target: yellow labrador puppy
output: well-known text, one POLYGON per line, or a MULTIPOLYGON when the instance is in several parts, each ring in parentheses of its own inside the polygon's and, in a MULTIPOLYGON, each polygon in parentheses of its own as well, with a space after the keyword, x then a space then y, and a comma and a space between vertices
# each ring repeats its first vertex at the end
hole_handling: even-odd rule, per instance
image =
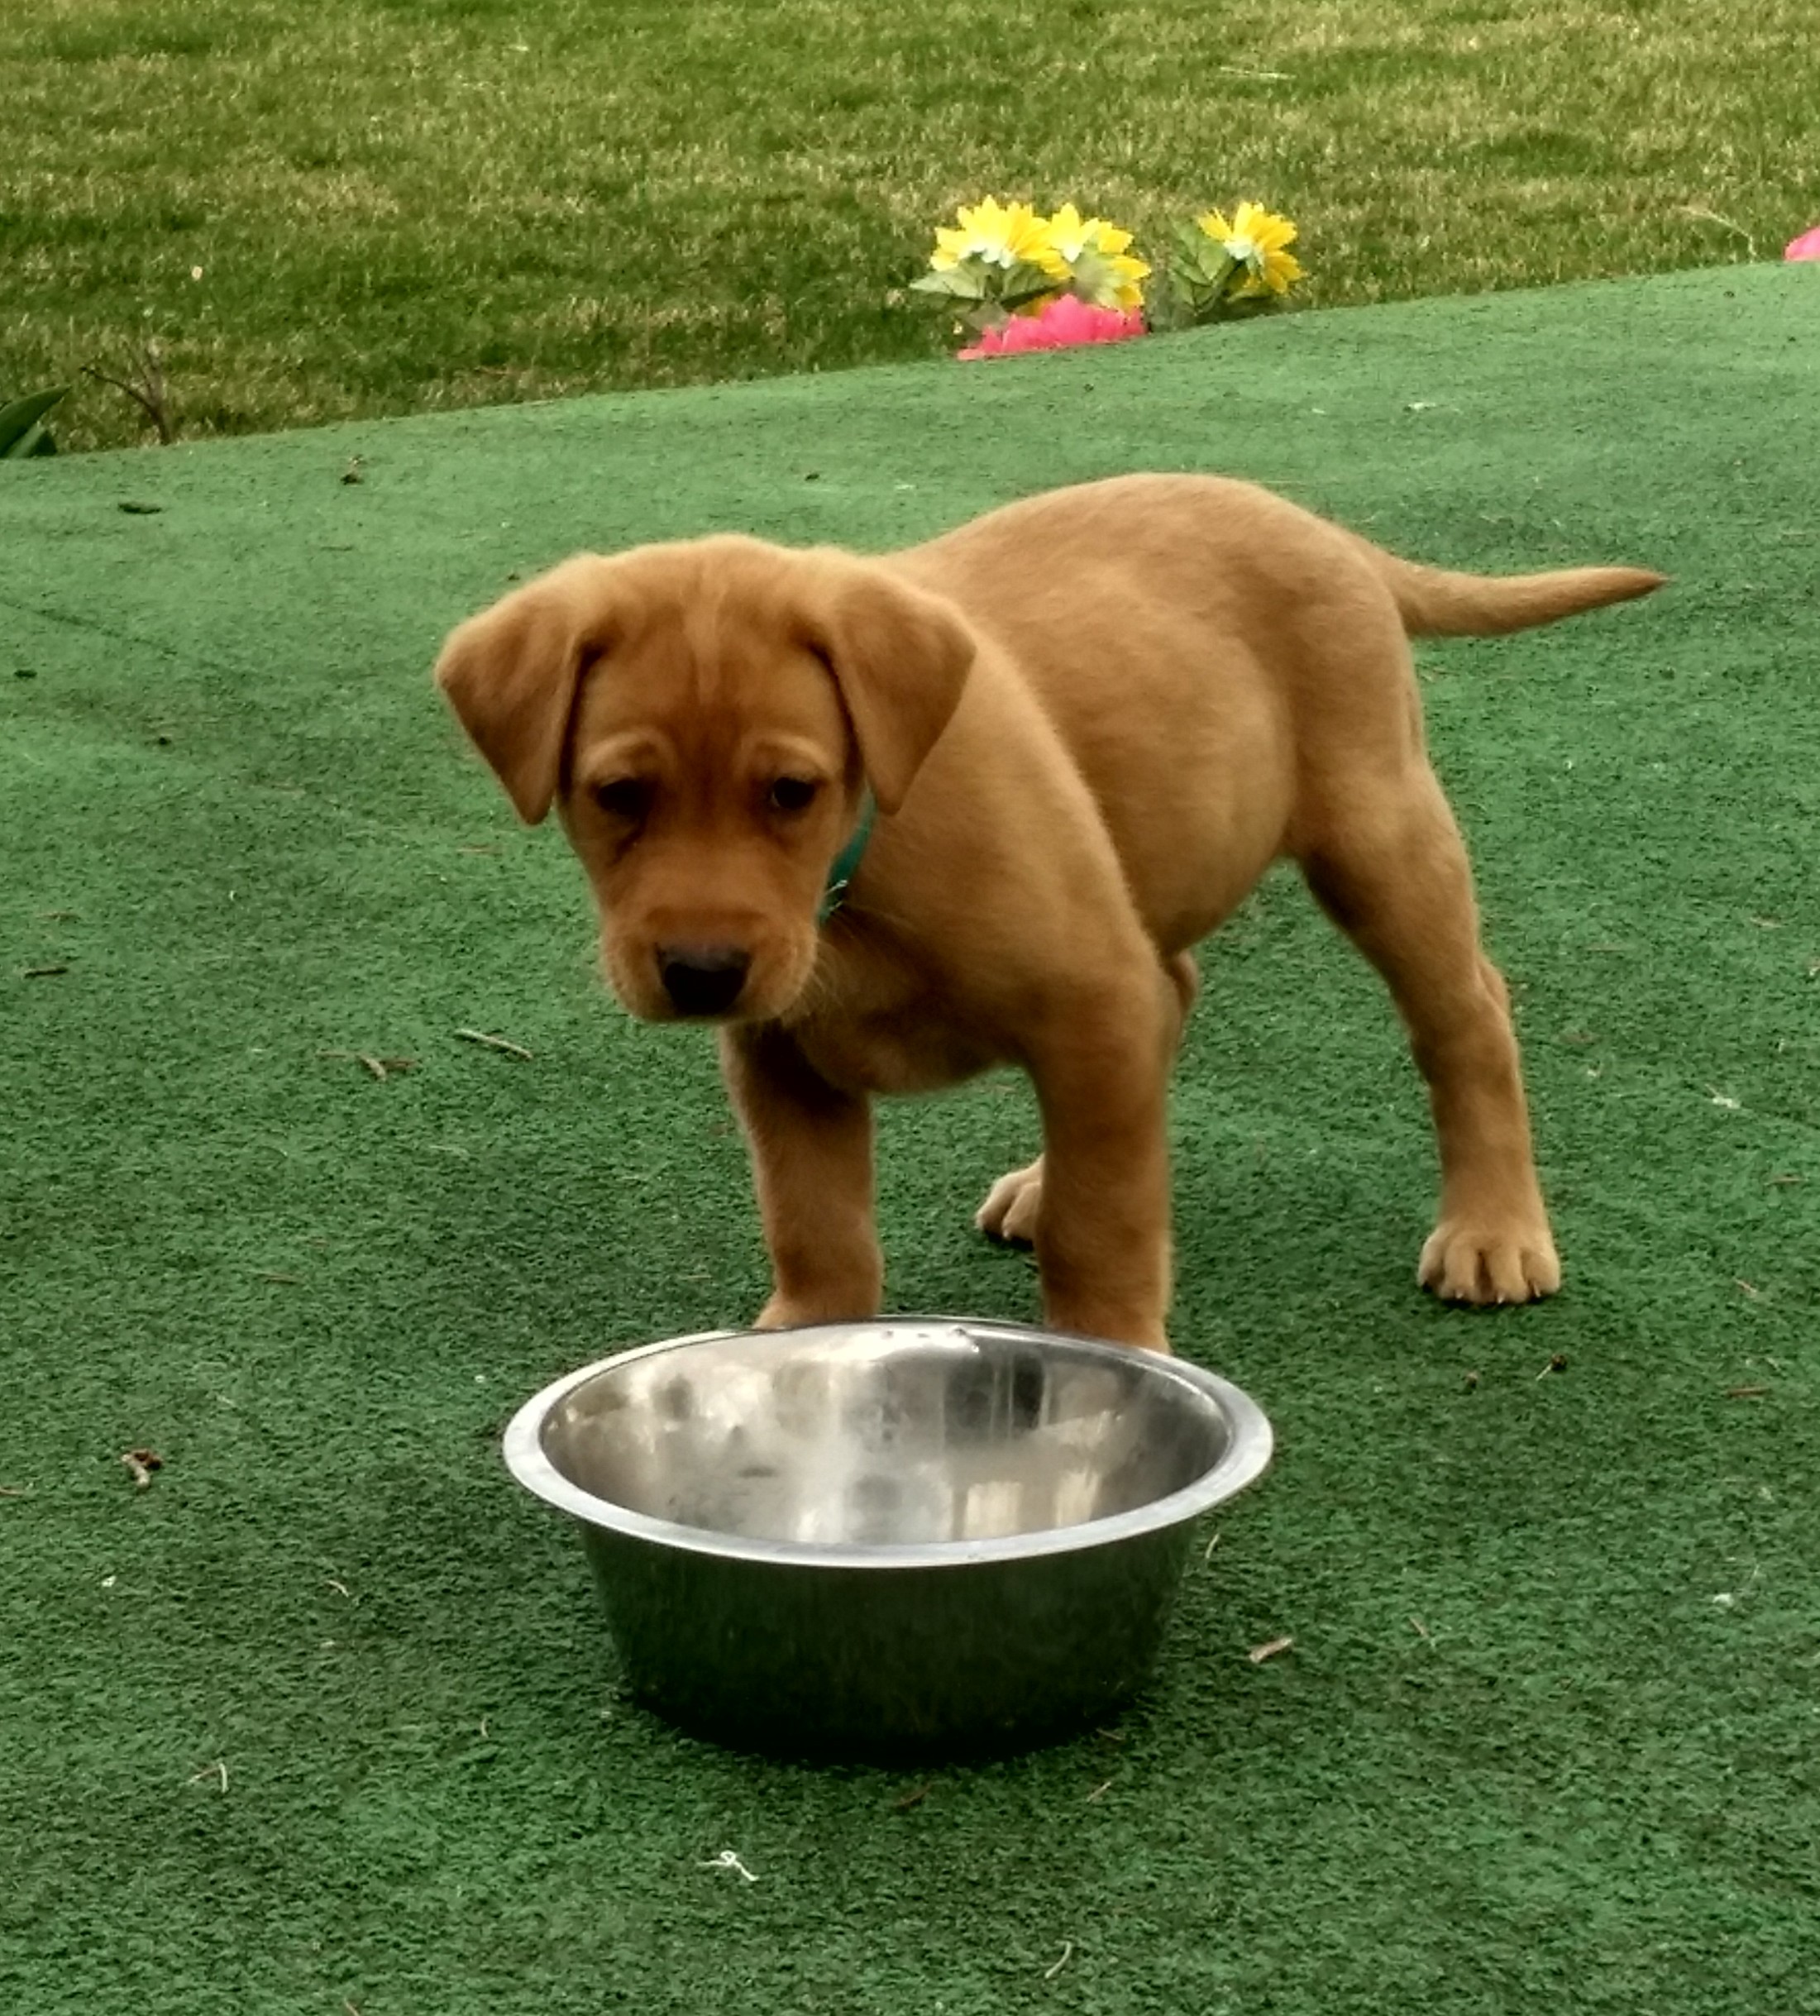
POLYGON ((1629 568, 1590 568, 1493 580, 1412 566, 1262 490, 1215 477, 1137 475, 1067 489, 1009 506, 918 547, 877 558, 724 536, 569 560, 455 630, 436 668, 440 686, 527 822, 557 809, 598 901, 605 975, 634 1015, 718 1024, 724 1074, 748 1140, 776 1288, 758 1320, 772 1326, 877 1313, 883 1282, 872 1206, 872 1096, 928 1090, 1008 1063, 1032 1077, 1043 1115, 1042 1156, 994 1185, 977 1218, 989 1235, 1034 1243, 1050 1325, 1163 1350, 1171 1278, 1165 1087, 1197 979, 1191 955, 1279 856, 1298 861, 1316 897, 1387 980, 1429 1087, 1442 1170, 1439 1221, 1420 1254, 1419 1281, 1445 1299, 1516 1303, 1555 1290, 1560 1269, 1537 1180, 1505 987, 1481 948, 1468 858, 1426 755, 1408 636, 1506 633, 1649 592, 1663 577, 1629 568))

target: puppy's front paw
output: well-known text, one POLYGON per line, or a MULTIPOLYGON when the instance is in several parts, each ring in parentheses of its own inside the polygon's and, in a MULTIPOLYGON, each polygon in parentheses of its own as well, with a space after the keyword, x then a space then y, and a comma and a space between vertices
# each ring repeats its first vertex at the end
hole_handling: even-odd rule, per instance
POLYGON ((827 1292, 810 1297, 775 1292, 755 1318, 752 1327, 760 1330, 839 1321, 865 1321, 878 1315, 881 1299, 879 1290, 857 1287, 848 1292, 827 1292))
POLYGON ((1025 1168, 1008 1173, 996 1181, 975 1217, 976 1226, 991 1240, 1019 1246, 1034 1246, 1040 1206, 1043 1165, 1040 1158, 1025 1168))
POLYGON ((1555 1293, 1561 1283, 1561 1265, 1545 1221, 1499 1225, 1443 1219, 1424 1245, 1418 1268, 1418 1283, 1441 1300, 1481 1307, 1526 1302, 1555 1293))

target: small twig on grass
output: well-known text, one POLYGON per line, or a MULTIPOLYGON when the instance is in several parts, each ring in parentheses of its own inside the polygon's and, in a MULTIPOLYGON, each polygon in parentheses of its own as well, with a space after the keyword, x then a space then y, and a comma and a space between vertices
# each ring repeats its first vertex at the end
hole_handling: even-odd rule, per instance
POLYGON ((319 1051, 318 1055, 327 1058, 343 1059, 359 1063, 376 1081, 384 1082, 391 1074, 407 1072, 416 1068, 417 1059, 403 1057, 382 1057, 369 1053, 336 1049, 319 1051))
POLYGON ((710 1861, 697 1866, 704 1869, 729 1870, 737 1872, 748 1884, 755 1883, 760 1879, 747 1868, 737 1853, 731 1850, 724 1850, 710 1861))
POLYGON ((29 978, 54 977, 67 973, 69 969, 67 963, 50 963, 23 969, 23 977, 29 978))
POLYGON ((1727 1389, 1727 1397, 1734 1399, 1763 1397, 1770 1390, 1765 1385, 1743 1385, 1727 1389))
POLYGON ((84 374, 126 394, 142 409, 157 432, 160 444, 169 445, 175 440, 175 428, 170 414, 161 353, 155 337, 147 337, 137 346, 127 368, 136 375, 131 378, 116 376, 93 364, 82 366, 84 374))
POLYGON ((1754 237, 1745 227, 1708 208, 1699 206, 1681 206, 1681 214, 1694 219, 1715 223, 1745 239, 1748 256, 1753 260, 1756 259, 1757 253, 1754 237))
POLYGON ((1555 1353, 1536 1377, 1538 1381, 1552 1374, 1564 1373, 1568 1369, 1568 1360, 1564 1354, 1555 1353))
POLYGON ((1101 1784, 1086 1795, 1087 1803, 1096 1803, 1111 1789, 1115 1781, 1108 1780, 1101 1784))
POLYGON ((494 1049, 526 1060, 533 1059, 533 1053, 531 1050, 504 1038, 469 1028, 461 1028, 454 1032, 457 1038, 477 1044, 494 1049))
POLYGON ((1057 1976, 1071 1958, 1074 1950, 1072 1942, 1064 1941, 1061 1956, 1052 1966, 1044 1971, 1044 1979, 1052 1980, 1057 1976))
POLYGON ((1286 1635, 1251 1648, 1247 1655, 1250 1663, 1259 1665, 1292 1648, 1294 1644, 1293 1636, 1286 1635))
POLYGON ((932 1783, 926 1781, 901 1795, 893 1802, 893 1810, 900 1812, 907 1812, 919 1806, 926 1800, 933 1789, 932 1783))
POLYGON ((1423 1622, 1418 1617, 1412 1616, 1408 1620, 1414 1631, 1426 1641, 1431 1642, 1431 1634, 1423 1622))
POLYGON ((218 1790, 225 1795, 228 1789, 228 1771, 224 1760, 217 1760, 194 1772, 187 1782, 194 1784, 211 1777, 218 1778, 218 1790))
POLYGON ((163 1459, 150 1449, 139 1448, 122 1453, 120 1461, 130 1471, 136 1489, 143 1491, 150 1487, 154 1474, 163 1468, 163 1459))
POLYGON ((32 1495, 31 1487, 17 1487, 0 1486, 0 1498, 19 1499, 26 1498, 32 1495))

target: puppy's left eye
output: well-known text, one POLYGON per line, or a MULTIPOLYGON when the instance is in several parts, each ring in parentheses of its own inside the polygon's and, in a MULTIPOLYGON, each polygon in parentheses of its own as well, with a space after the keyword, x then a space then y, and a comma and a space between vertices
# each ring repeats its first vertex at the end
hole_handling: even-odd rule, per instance
POLYGON ((642 822, 648 814, 652 793, 651 786, 645 780, 631 776, 609 779, 595 784, 591 793, 599 808, 611 818, 633 825, 642 822))
POLYGON ((799 813, 807 810, 817 795, 819 787, 817 782, 810 779, 786 776, 779 778, 772 783, 768 794, 768 802, 772 810, 788 814, 799 813))

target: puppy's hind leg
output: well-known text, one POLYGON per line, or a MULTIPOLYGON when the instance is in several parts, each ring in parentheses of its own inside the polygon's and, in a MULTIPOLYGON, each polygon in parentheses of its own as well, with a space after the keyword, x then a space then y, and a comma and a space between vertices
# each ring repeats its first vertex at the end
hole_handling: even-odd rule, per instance
POLYGON ((1536 1172, 1517 1049, 1504 981, 1482 950, 1469 865, 1456 824, 1433 773, 1416 757, 1394 790, 1339 795, 1302 861, 1315 896, 1386 979, 1408 1031, 1415 1059, 1428 1086, 1443 1174, 1438 1221, 1420 1257, 1418 1280, 1442 1299, 1477 1304, 1526 1302, 1555 1292, 1561 1273, 1536 1172))

